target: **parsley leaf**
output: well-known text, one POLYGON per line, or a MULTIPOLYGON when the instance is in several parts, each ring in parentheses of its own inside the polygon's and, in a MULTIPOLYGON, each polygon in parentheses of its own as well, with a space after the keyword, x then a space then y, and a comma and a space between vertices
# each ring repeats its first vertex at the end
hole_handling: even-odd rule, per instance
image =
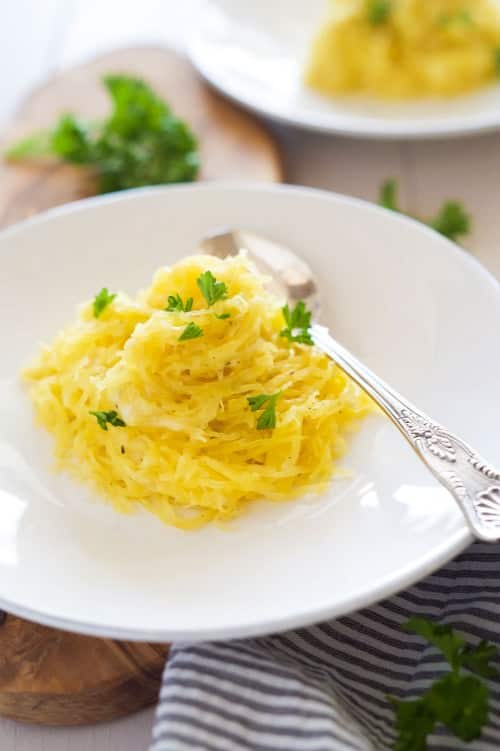
POLYGON ((379 195, 379 205, 389 210, 400 212, 397 200, 398 185, 396 180, 392 178, 387 180, 381 185, 379 195))
POLYGON ((462 671, 471 670, 486 678, 498 677, 498 671, 488 663, 499 655, 496 647, 484 641, 475 647, 468 644, 447 625, 441 625, 420 617, 413 617, 402 627, 407 631, 421 636, 441 651, 451 666, 451 671, 436 681, 419 699, 408 701, 400 701, 390 698, 395 708, 398 736, 394 748, 398 751, 424 751, 427 747, 427 736, 434 731, 436 724, 441 723, 462 740, 468 742, 480 737, 482 730, 488 719, 489 690, 487 685, 477 677, 462 671))
POLYGON ((54 131, 44 131, 38 132, 18 142, 8 149, 5 155, 8 160, 17 161, 45 158, 52 155, 56 155, 76 163, 84 161, 83 154, 87 155, 89 145, 86 125, 70 114, 64 114, 60 119, 54 131))
POLYGON ((77 164, 85 164, 91 162, 93 157, 93 151, 91 129, 87 123, 70 114, 67 114, 62 116, 51 135, 51 149, 55 155, 66 161, 77 164))
POLYGON ((471 741, 481 736, 482 729, 488 719, 488 706, 489 692, 488 688, 484 683, 474 676, 449 673, 430 688, 426 698, 426 704, 437 720, 443 724, 459 738, 465 741, 471 741))
POLYGON ((179 336, 178 341, 183 341, 197 338, 203 336, 203 330, 198 326, 191 321, 186 327, 181 335, 179 336))
POLYGON ((255 397, 249 397, 247 400, 252 412, 258 411, 264 407, 266 408, 264 410, 257 420, 257 429, 260 430, 274 429, 276 426, 276 402, 281 395, 281 391, 273 395, 262 394, 255 397))
POLYGON ((269 404, 259 417, 257 421, 257 430, 273 430, 276 426, 276 422, 275 402, 269 403, 269 404))
POLYGON ((314 344, 309 331, 311 324, 311 319, 312 313, 308 311, 303 301, 299 301, 291 311, 287 303, 282 309, 283 316, 287 325, 280 333, 280 336, 286 338, 290 341, 310 345, 314 344))
POLYGON ((184 304, 183 300, 178 293, 174 296, 172 295, 168 295, 167 306, 165 309, 166 312, 172 312, 176 311, 181 312, 189 312, 192 310, 193 302, 193 298, 187 298, 184 304))
POLYGON ((209 307, 213 305, 220 300, 223 300, 227 298, 227 285, 223 282, 218 282, 210 270, 208 270, 199 276, 197 280, 197 284, 209 307))
MULTIPOLYGON (((462 204, 456 201, 446 201, 436 216, 427 221, 421 220, 428 225, 447 238, 455 241, 461 236, 468 234, 471 229, 471 217, 466 211, 462 204)), ((404 211, 399 207, 398 198, 398 186, 397 181, 393 179, 389 179, 382 184, 379 191, 378 204, 387 209, 410 216, 412 215, 404 211)))
POLYGON ((474 24, 474 20, 470 10, 465 8, 452 13, 446 13, 440 16, 438 20, 438 25, 444 27, 452 25, 457 24, 468 26, 472 26, 474 24))
POLYGON ((98 318, 101 314, 113 301, 116 297, 116 294, 110 294, 107 288, 103 287, 100 291, 95 297, 93 303, 93 313, 95 318, 98 318))
POLYGON ((496 47, 494 50, 494 66, 495 74, 499 76, 500 76, 500 47, 496 47))
POLYGON ((453 201, 449 201, 444 203, 438 214, 428 222, 429 226, 448 238, 454 241, 457 237, 469 233, 471 226, 470 218, 460 203, 453 201))
POLYGON ((35 134, 11 147, 6 155, 9 160, 24 160, 55 156, 64 161, 88 166, 94 170, 101 193, 148 185, 180 182, 194 180, 200 167, 196 138, 186 123, 173 115, 168 106, 144 81, 125 75, 107 75, 102 80, 112 102, 112 113, 106 120, 90 123, 72 114, 63 115, 52 131, 35 134))
POLYGON ((392 8, 391 0, 367 0, 367 11, 369 23, 375 26, 380 25, 388 21, 392 8))
POLYGON ((252 412, 258 411, 260 409, 274 396, 271 395, 262 394, 255 397, 248 397, 247 400, 252 412))
POLYGON ((398 737, 394 746, 395 751, 426 751, 427 747, 427 736, 432 733, 436 724, 436 719, 433 712, 429 709, 425 701, 420 700, 400 702, 390 699, 395 706, 396 719, 395 728, 398 733, 398 737))
POLYGON ((227 312, 220 314, 214 314, 216 319, 220 320, 224 320, 230 318, 231 316, 231 314, 227 312))
POLYGON ((125 427, 126 423, 119 417, 117 412, 113 410, 114 411, 90 411, 89 414, 96 417, 97 422, 103 431, 107 431, 108 429, 107 425, 109 424, 116 427, 125 427))
POLYGON ((464 640, 454 633, 453 629, 447 625, 436 624, 424 618, 418 617, 414 617, 401 627, 407 632, 419 635, 442 652, 449 664, 455 669, 459 666, 461 652, 465 644, 464 640))
POLYGON ((495 668, 489 665, 489 662, 497 656, 498 652, 497 648, 483 639, 477 647, 473 647, 468 645, 463 649, 461 657, 463 666, 469 670, 487 679, 491 679, 500 677, 500 672, 495 668))

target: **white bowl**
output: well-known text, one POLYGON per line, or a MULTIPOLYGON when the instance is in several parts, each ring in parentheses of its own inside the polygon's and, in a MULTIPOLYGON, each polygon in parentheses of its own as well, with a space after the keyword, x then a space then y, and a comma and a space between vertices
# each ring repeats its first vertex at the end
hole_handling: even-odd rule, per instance
POLYGON ((321 281, 326 304, 325 317, 339 339, 433 417, 461 434, 485 456, 497 462, 500 454, 500 354, 496 343, 500 326, 500 296, 497 283, 476 261, 440 236, 416 222, 359 201, 309 189, 231 184, 209 184, 135 191, 79 202, 44 214, 0 234, 0 607, 36 621, 90 634, 148 640, 228 638, 281 630, 339 615, 371 603, 413 583, 461 551, 471 540, 459 510, 385 418, 373 416, 356 436, 344 464, 354 472, 351 478, 333 482, 326 495, 282 504, 258 503, 225 531, 212 526, 191 534, 170 528, 145 512, 122 517, 69 479, 50 473, 51 437, 33 425, 32 407, 18 380, 19 369, 31 358, 41 340, 50 341, 59 328, 73 316, 75 305, 105 285, 132 293, 148 283, 156 268, 192 253, 202 235, 222 225, 249 228, 286 244, 306 258, 321 281))
POLYGON ((361 95, 352 96, 324 97, 307 88, 303 82, 303 70, 311 42, 321 23, 328 5, 327 0, 270 0, 217 0, 204 4, 195 30, 190 41, 190 56, 202 75, 216 88, 234 100, 260 114, 279 121, 310 129, 356 137, 389 139, 394 138, 425 138, 458 136, 500 129, 500 85, 493 84, 477 91, 450 98, 403 101, 389 101, 361 95))

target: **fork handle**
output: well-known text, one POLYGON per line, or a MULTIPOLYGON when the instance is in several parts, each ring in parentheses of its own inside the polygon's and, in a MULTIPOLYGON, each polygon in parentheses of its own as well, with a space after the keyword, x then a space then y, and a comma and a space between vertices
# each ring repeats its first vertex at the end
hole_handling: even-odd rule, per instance
POLYGON ((315 324, 310 331, 316 346, 331 358, 357 383, 361 386, 384 411, 404 436, 417 454, 436 478, 452 495, 459 505, 474 536, 481 541, 496 542, 500 539, 500 473, 487 464, 474 450, 458 437, 430 418, 405 399, 332 338, 327 328, 315 324))

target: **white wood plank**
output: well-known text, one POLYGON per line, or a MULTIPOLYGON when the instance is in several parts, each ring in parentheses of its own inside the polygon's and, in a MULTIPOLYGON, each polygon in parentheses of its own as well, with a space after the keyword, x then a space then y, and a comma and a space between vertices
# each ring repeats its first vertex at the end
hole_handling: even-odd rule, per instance
POLYGON ((500 279, 500 212, 499 207, 500 185, 500 172, 498 168, 498 156, 500 152, 500 134, 491 134, 478 137, 444 141, 425 142, 411 145, 416 175, 416 190, 415 203, 410 207, 416 212, 425 216, 433 214, 445 198, 460 199, 472 215, 474 224, 472 234, 464 240, 464 245, 500 279))
POLYGON ((286 165, 285 174, 288 182, 322 188, 376 202, 381 183, 389 177, 396 177, 401 183, 402 196, 409 200, 412 184, 411 174, 407 167, 405 156, 405 147, 395 142, 372 143, 367 141, 334 137, 292 129, 281 126, 272 128, 282 147, 286 165))
POLYGON ((89 727, 73 728, 44 728, 36 726, 29 726, 4 719, 0 720, 0 748, 4 751, 147 751, 151 738, 151 731, 154 714, 154 710, 150 709, 119 721, 89 727))

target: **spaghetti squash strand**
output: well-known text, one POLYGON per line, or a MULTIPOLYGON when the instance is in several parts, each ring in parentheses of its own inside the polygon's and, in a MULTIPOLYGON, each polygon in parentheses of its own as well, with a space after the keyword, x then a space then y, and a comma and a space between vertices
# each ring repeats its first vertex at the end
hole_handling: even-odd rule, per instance
POLYGON ((266 291, 264 281, 243 256, 222 260, 204 256, 188 258, 170 269, 160 269, 150 288, 140 293, 135 301, 120 293, 98 319, 93 316, 91 301, 80 308, 78 317, 50 345, 42 348, 32 365, 23 372, 39 423, 54 435, 57 466, 90 485, 125 514, 142 506, 166 523, 184 529, 195 529, 209 522, 227 520, 239 514, 251 500, 263 498, 282 502, 307 492, 319 492, 337 470, 335 463, 345 449, 345 436, 372 407, 368 398, 325 356, 309 345, 290 343, 279 334, 284 325, 279 302, 266 291), (280 393, 275 405, 276 427, 272 430, 257 430, 257 417, 248 404, 253 396, 280 393), (208 308, 196 280, 208 270, 227 287, 228 295, 208 308), (190 311, 165 311, 168 295, 194 300, 190 311), (191 321, 203 330, 201 335, 188 341, 178 340, 191 321), (90 413, 120 415, 103 427, 90 413))

